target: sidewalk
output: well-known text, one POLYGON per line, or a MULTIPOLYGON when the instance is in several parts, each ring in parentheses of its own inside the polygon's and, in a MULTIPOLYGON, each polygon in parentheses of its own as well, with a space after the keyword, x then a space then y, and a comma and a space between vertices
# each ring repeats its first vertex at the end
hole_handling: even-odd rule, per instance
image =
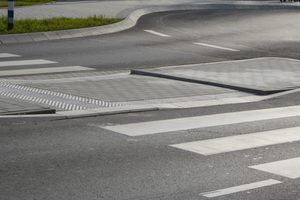
MULTIPOLYGON (((42 121, 44 116, 48 119, 62 119, 86 116, 93 116, 118 113, 144 111, 148 110, 169 109, 189 108, 213 105, 221 105, 233 103, 243 103, 257 101, 269 98, 246 93, 249 90, 236 90, 240 83, 245 83, 245 80, 237 80, 234 84, 218 79, 223 72, 216 72, 214 76, 204 82, 216 83, 218 87, 212 84, 207 85, 191 83, 192 82, 201 82, 202 77, 197 76, 189 77, 189 82, 177 81, 179 77, 174 77, 174 73, 161 69, 156 69, 159 75, 173 76, 169 79, 148 76, 153 70, 143 70, 140 74, 146 73, 147 76, 135 75, 125 71, 108 74, 101 72, 81 72, 61 74, 59 79, 54 75, 32 75, 8 77, 0 76, 0 116, 0 124, 14 122, 20 122, 33 119, 42 121), (45 115, 6 116, 6 114, 21 114, 35 112, 41 113, 52 112, 54 108, 57 114, 45 115), (236 88, 225 87, 227 84, 236 86, 236 88)), ((97 35, 120 31, 134 26, 139 17, 148 13, 162 11, 197 9, 300 9, 300 3, 282 3, 275 1, 207 1, 195 0, 191 1, 177 0, 155 0, 151 1, 133 0, 131 1, 82 1, 60 2, 28 7, 15 8, 15 19, 26 18, 45 18, 62 16, 71 17, 86 17, 94 14, 109 17, 118 17, 127 18, 122 22, 107 26, 73 30, 51 32, 0 36, 1 43, 27 42, 97 35)), ((294 85, 289 85, 289 76, 286 76, 287 82, 279 89, 286 90, 294 85)), ((234 70, 228 73, 228 81, 237 72, 234 70)), ((7 9, 0 9, 0 14, 6 15, 7 9)), ((251 71, 245 72, 245 77, 251 77, 251 71)), ((244 86, 255 90, 257 86, 244 86)), ((296 75, 292 81, 298 82, 296 75)), ((268 85, 263 90, 269 91, 268 85)), ((261 73, 261 81, 265 74, 261 73)), ((182 80, 188 78, 183 75, 182 80)), ((271 90, 278 90, 278 88, 271 88, 271 90)), ((190 71, 197 70, 191 67, 190 71)), ((297 64, 292 64, 297 67, 297 64)))

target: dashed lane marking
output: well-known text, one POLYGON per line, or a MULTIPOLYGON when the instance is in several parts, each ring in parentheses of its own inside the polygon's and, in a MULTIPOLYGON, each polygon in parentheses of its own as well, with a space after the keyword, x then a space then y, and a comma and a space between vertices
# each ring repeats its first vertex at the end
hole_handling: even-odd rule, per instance
POLYGON ((151 30, 143 30, 146 32, 156 35, 163 37, 170 37, 172 36, 164 34, 151 30))
POLYGON ((36 59, 34 60, 28 60, 12 61, 4 61, 0 62, 0 67, 18 66, 29 65, 33 65, 46 64, 50 64, 57 63, 57 62, 46 60, 40 59, 36 59))
POLYGON ((39 74, 54 73, 68 72, 81 71, 94 70, 96 69, 86 67, 76 66, 65 66, 67 67, 62 67, 44 68, 29 69, 15 70, 4 70, 0 72, 0 76, 4 76, 19 75, 39 74))
POLYGON ((16 57, 20 57, 22 56, 14 54, 6 53, 0 53, 0 58, 5 58, 16 57))
POLYGON ((243 185, 232 187, 227 188, 214 191, 202 193, 199 195, 204 196, 210 198, 217 197, 221 196, 235 193, 250 190, 260 188, 273 185, 283 183, 280 181, 274 180, 272 179, 268 179, 270 180, 266 180, 243 185))
POLYGON ((202 43, 194 43, 194 44, 208 47, 213 48, 214 48, 230 51, 239 51, 239 50, 228 48, 219 46, 213 45, 202 43))

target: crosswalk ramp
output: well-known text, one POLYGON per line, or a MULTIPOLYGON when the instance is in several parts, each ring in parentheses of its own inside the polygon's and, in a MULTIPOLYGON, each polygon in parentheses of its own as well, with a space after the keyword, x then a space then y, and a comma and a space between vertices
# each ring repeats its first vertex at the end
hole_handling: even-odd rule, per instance
POLYGON ((48 65, 54 64, 58 64, 58 62, 49 60, 39 59, 34 59, 10 60, 6 60, 9 59, 20 58, 23 56, 9 53, 0 53, 0 59, 6 59, 3 61, 0 60, 0 69, 2 68, 1 72, 0 70, 0 96, 8 97, 37 103, 58 108, 64 110, 77 110, 93 108, 106 107, 110 107, 119 106, 119 104, 109 102, 96 99, 89 98, 76 95, 37 88, 30 87, 12 83, 7 81, 7 79, 1 80, 9 76, 20 76, 33 75, 62 73, 73 72, 71 73, 79 72, 92 71, 96 69, 80 66, 64 66, 48 67, 48 65), (35 68, 27 68, 33 66, 35 68))
MULTIPOLYGON (((105 126, 101 128, 131 137, 140 137, 152 135, 152 137, 172 132, 181 131, 177 134, 182 134, 182 131, 193 129, 230 125, 241 123, 248 123, 266 120, 280 119, 300 116, 300 106, 292 106, 288 107, 284 107, 228 113, 217 114, 202 116, 153 121, 119 125, 105 126)), ((201 155, 206 157, 220 154, 229 153, 264 147, 267 148, 272 145, 287 144, 300 141, 300 127, 290 127, 286 128, 231 136, 223 137, 219 137, 207 140, 193 141, 175 144, 168 144, 169 147, 201 155)), ((260 164, 246 167, 249 170, 254 170, 277 175, 292 179, 300 178, 300 158, 295 158, 260 164)), ((207 191, 200 193, 202 197, 213 198, 259 188, 270 187, 284 182, 272 179, 268 179, 227 188, 223 188, 213 191, 207 191)))

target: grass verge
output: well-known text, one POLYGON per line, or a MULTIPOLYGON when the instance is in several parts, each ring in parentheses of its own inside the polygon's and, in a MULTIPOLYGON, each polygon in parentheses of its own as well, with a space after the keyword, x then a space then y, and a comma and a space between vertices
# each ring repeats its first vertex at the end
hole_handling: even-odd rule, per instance
MULTIPOLYGON (((53 2, 53 0, 14 0, 14 6, 27 6, 41 4, 46 3, 53 2)), ((0 1, 0 7, 7 7, 7 0, 3 1, 0 1)))
POLYGON ((2 18, 0 18, 0 34, 9 34, 26 33, 39 32, 52 31, 72 29, 92 27, 106 25, 118 22, 124 20, 121 18, 106 18, 103 16, 98 16, 94 15, 93 17, 91 16, 87 18, 69 18, 63 17, 47 19, 39 20, 33 19, 29 19, 15 20, 14 23, 14 27, 13 29, 8 31, 7 28, 7 17, 2 16, 2 18))

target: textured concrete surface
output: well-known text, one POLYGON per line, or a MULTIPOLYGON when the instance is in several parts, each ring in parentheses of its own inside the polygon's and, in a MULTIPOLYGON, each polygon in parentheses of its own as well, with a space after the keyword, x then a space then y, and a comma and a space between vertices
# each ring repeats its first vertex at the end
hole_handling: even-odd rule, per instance
POLYGON ((145 70, 133 70, 133 74, 142 74, 152 76, 169 78, 170 79, 181 80, 189 82, 201 83, 227 88, 234 88, 238 90, 262 94, 266 94, 298 88, 300 85, 300 61, 298 60, 283 58, 259 58, 257 59, 243 60, 204 64, 190 65, 158 68, 145 70))
MULTIPOLYGON (((122 71, 110 74, 89 72, 80 72, 64 74, 58 73, 54 74, 21 76, 10 78, 0 78, 1 84, 0 93, 0 114, 15 113, 21 113, 25 110, 37 110, 54 107, 59 115, 53 118, 67 118, 146 110, 194 107, 256 101, 263 98, 228 88, 223 88, 179 81, 150 77, 129 75, 131 73, 122 71), (74 107, 66 104, 76 103, 80 105, 92 104, 92 106, 74 107), (49 95, 46 99, 34 94, 49 95), (47 98, 53 100, 51 103, 46 104, 47 98), (30 89, 31 94, 27 93, 30 89), (134 106, 132 109, 127 107, 134 106)), ((159 11, 209 9, 300 9, 300 4, 288 3, 282 4, 276 1, 202 1, 198 0, 190 1, 177 0, 173 1, 147 1, 138 0, 134 1, 73 1, 59 2, 35 6, 15 8, 16 19, 27 18, 34 18, 41 19, 61 16, 72 17, 86 17, 92 15, 104 15, 108 17, 119 17, 127 19, 119 23, 107 26, 51 32, 7 35, 0 35, 0 43, 32 42, 44 40, 51 40, 105 34, 124 30, 134 26, 136 22, 142 15, 159 11)), ((297 72, 291 75, 291 71, 298 71, 298 61, 286 60, 281 60, 271 69, 268 63, 276 61, 257 60, 259 67, 238 69, 233 66, 225 66, 223 70, 218 69, 217 63, 210 71, 202 66, 202 73, 206 74, 207 81, 252 89, 269 90, 285 89, 297 86, 297 72), (270 89, 273 77, 269 77, 270 71, 275 78, 281 75, 281 84, 270 89), (283 71, 279 63, 290 66, 283 71)), ((197 80, 203 79, 200 75, 190 77, 189 72, 196 72, 191 67, 190 71, 184 71, 182 78, 188 77, 197 80)), ((7 9, 0 9, 0 14, 6 15, 7 9)), ((180 67, 173 72, 173 76, 180 71, 180 67)))

